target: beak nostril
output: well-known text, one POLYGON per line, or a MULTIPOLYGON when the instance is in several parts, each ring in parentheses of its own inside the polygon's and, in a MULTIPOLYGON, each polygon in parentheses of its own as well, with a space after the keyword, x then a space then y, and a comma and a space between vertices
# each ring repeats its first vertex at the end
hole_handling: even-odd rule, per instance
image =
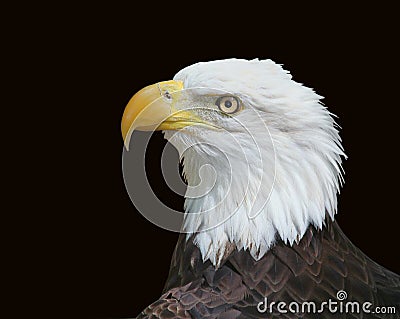
POLYGON ((168 92, 170 91, 165 91, 164 96, 166 98, 169 100, 173 99, 172 98, 172 95, 168 92))

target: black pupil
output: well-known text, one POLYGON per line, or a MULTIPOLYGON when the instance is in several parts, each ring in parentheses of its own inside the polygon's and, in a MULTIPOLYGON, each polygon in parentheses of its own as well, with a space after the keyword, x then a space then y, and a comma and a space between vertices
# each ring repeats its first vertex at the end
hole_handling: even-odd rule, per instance
POLYGON ((232 106, 232 102, 228 100, 224 102, 224 105, 226 108, 230 108, 232 106))

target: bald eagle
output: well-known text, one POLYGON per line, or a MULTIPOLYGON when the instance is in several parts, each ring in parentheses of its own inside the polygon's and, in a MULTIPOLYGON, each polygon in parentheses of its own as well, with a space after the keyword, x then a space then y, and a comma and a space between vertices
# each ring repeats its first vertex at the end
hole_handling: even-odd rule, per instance
POLYGON ((171 81, 162 82, 146 87, 134 95, 127 105, 122 118, 122 133, 127 149, 133 130, 162 130, 167 140, 175 146, 182 159, 183 171, 188 187, 185 197, 185 216, 181 234, 172 258, 170 270, 162 296, 142 312, 137 318, 217 318, 221 319, 250 318, 400 318, 400 277, 375 263, 354 246, 341 230, 334 218, 337 210, 337 195, 343 182, 342 159, 345 155, 333 116, 320 101, 322 97, 309 88, 293 80, 289 72, 270 60, 229 59, 194 64, 179 71, 171 81))

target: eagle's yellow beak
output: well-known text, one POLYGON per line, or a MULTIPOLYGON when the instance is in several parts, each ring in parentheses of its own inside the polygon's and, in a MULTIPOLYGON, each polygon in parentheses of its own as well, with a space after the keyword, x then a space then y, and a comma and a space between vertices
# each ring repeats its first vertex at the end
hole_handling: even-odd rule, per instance
POLYGON ((182 81, 164 81, 145 87, 135 94, 128 103, 124 111, 121 123, 121 128, 122 134, 126 148, 128 149, 131 136, 134 130, 150 131, 159 130, 176 130, 198 123, 204 122, 191 111, 185 110, 176 110, 175 105, 181 94, 184 87, 182 81))

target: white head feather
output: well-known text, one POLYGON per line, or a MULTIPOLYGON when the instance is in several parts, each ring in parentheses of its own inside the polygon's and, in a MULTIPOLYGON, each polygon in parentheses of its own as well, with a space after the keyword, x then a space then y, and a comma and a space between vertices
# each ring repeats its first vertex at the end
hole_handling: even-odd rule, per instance
POLYGON ((301 239, 310 224, 320 229, 323 225, 326 213, 333 219, 337 208, 337 195, 342 182, 341 156, 345 156, 343 152, 335 122, 329 112, 321 103, 321 97, 312 90, 292 80, 291 74, 270 60, 250 60, 229 59, 195 64, 179 71, 173 79, 183 81, 186 89, 202 87, 202 95, 208 88, 229 92, 239 97, 245 109, 230 119, 223 120, 224 132, 195 126, 176 132, 165 132, 165 136, 178 150, 183 159, 184 173, 189 186, 185 201, 185 229, 189 232, 188 237, 195 232, 195 242, 200 249, 204 260, 209 259, 218 267, 227 248, 235 245, 238 250, 247 249, 256 260, 260 259, 279 238, 290 245, 301 239), (200 193, 206 195, 198 197, 191 195, 200 193))

